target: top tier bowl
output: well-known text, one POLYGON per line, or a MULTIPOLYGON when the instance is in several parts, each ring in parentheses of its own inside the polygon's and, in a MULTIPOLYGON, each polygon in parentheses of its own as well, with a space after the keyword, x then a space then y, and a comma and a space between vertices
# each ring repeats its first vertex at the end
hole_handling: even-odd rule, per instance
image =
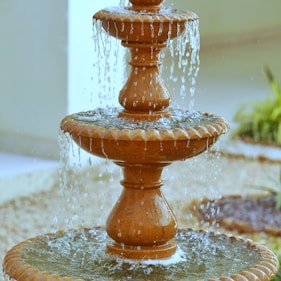
POLYGON ((123 44, 131 42, 154 43, 164 43, 168 40, 173 39, 181 34, 185 30, 185 26, 187 22, 198 19, 198 17, 195 13, 189 12, 182 12, 177 10, 173 10, 169 8, 163 9, 157 13, 137 12, 133 10, 117 8, 111 8, 109 9, 105 9, 98 12, 94 15, 94 20, 100 20, 105 31, 112 36, 117 38, 123 41, 123 44))

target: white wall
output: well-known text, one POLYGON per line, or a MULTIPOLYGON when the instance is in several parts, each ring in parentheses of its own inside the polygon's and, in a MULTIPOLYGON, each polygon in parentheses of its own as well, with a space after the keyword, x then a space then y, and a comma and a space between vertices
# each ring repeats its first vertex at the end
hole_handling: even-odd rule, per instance
POLYGON ((119 55, 121 59, 124 54, 124 51, 120 41, 113 38, 109 39, 111 43, 111 48, 107 50, 106 57, 102 57, 96 52, 94 46, 92 18, 93 14, 106 7, 119 6, 118 0, 90 1, 85 1, 69 0, 69 24, 68 29, 69 39, 68 50, 69 54, 68 61, 68 112, 71 113, 92 109, 102 105, 102 101, 98 101, 102 91, 115 91, 115 97, 112 103, 117 105, 118 92, 122 85, 122 72, 125 66, 120 59, 117 66, 118 71, 109 73, 100 82, 98 75, 99 70, 104 68, 104 62, 109 55, 111 58, 110 63, 112 67, 115 62, 114 51, 119 48, 119 55), (108 76, 111 77, 111 81, 107 82, 108 76), (111 89, 105 85, 111 84, 111 89))
POLYGON ((119 1, 107 0, 100 2, 96 1, 56 0, 41 1, 31 0, 21 1, 12 0, 8 1, 0 1, 0 33, 1 37, 0 54, 0 151, 6 151, 50 158, 59 158, 58 131, 60 121, 66 114, 91 108, 95 104, 95 92, 97 85, 92 77, 95 77, 93 65, 96 55, 93 50, 92 25, 92 15, 104 7, 118 5, 119 1))
POLYGON ((273 0, 269 1, 257 0, 211 0, 207 1, 203 0, 190 0, 186 1, 178 0, 166 0, 165 5, 172 5, 175 9, 189 10, 197 13, 200 19, 201 35, 204 40, 207 37, 212 38, 220 36, 227 36, 235 34, 248 33, 252 31, 263 32, 266 28, 268 33, 272 31, 269 29, 276 29, 280 27, 281 21, 280 15, 281 3, 279 0, 273 0))
POLYGON ((7 1, 0 1, 0 35, 1 39, 0 48, 0 150, 50 157, 58 157, 57 132, 60 120, 66 114, 67 94, 67 0, 50 0, 46 1, 28 0, 22 1, 11 0, 7 1))

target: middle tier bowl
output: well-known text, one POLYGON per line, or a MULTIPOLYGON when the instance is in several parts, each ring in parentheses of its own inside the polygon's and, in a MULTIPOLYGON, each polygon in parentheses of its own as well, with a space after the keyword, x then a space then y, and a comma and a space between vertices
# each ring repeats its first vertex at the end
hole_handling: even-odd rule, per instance
POLYGON ((203 152, 210 146, 216 142, 219 136, 227 131, 228 127, 226 121, 219 116, 207 113, 183 111, 184 110, 171 110, 169 118, 164 117, 154 121, 133 121, 127 118, 118 117, 118 108, 112 109, 99 109, 70 115, 65 117, 61 123, 61 129, 71 135, 73 140, 82 148, 93 155, 117 161, 132 163, 168 163, 174 161, 187 159, 203 152))

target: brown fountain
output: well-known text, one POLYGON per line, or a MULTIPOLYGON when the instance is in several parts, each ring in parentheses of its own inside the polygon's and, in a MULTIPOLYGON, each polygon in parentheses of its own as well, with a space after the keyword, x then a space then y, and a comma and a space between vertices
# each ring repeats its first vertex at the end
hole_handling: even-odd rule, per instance
MULTIPOLYGON (((99 21, 107 33, 121 40, 123 46, 131 51, 131 71, 127 81, 119 95, 119 103, 123 108, 119 110, 106 110, 100 109, 75 114, 65 117, 61 123, 61 130, 70 134, 72 138, 81 148, 94 155, 112 160, 122 168, 124 177, 121 182, 123 189, 121 195, 106 221, 106 232, 102 229, 96 228, 42 235, 23 242, 11 249, 5 257, 3 268, 7 280, 31 281, 72 280, 128 280, 158 280, 271 280, 278 272, 278 260, 271 251, 250 241, 226 235, 190 230, 178 230, 175 217, 161 191, 161 170, 174 161, 187 159, 203 152, 217 140, 219 136, 227 131, 228 126, 222 118, 207 113, 180 111, 181 121, 174 125, 173 118, 179 113, 169 108, 171 97, 159 71, 161 50, 166 47, 167 42, 180 35, 187 27, 187 23, 198 19, 194 13, 176 11, 172 13, 162 12, 161 0, 130 0, 131 6, 117 12, 112 12, 108 9, 102 10, 94 15, 94 20, 99 21), (167 267, 153 267, 153 277, 147 272, 139 274, 140 269, 127 270, 139 263, 145 263, 150 268, 155 262, 167 261, 177 254, 180 247, 192 248, 205 243, 207 248, 212 248, 217 241, 228 244, 234 249, 234 254, 245 252, 240 266, 231 271, 221 271, 204 275, 189 273, 176 274, 168 278, 167 267), (73 246, 82 236, 93 253, 102 256, 110 257, 110 263, 95 260, 86 266, 80 264, 82 272, 72 272, 74 267, 66 254, 56 253, 61 259, 53 260, 48 267, 44 259, 50 260, 58 247, 61 251, 62 246, 51 248, 59 241, 65 241, 63 237, 72 237, 69 244, 78 251, 83 246, 73 246), (100 270, 103 262, 107 268, 114 264, 117 269, 115 262, 127 265, 118 269, 120 275, 113 273, 106 279, 109 274, 106 270, 102 276, 93 273, 100 270), (60 271, 60 263, 70 263, 68 269, 60 271), (252 256, 254 256, 252 263, 244 265, 252 256), (194 246, 186 244, 194 240, 194 246), (153 23, 153 32, 150 30, 153 23)), ((205 264, 199 266, 198 262, 191 266, 183 263, 181 272, 190 267, 197 272, 199 267, 213 267, 205 264)), ((87 248, 82 255, 87 255, 90 250, 87 248)), ((222 256, 222 263, 227 263, 226 258, 222 256)), ((191 251, 200 254, 199 249, 191 251)), ((214 259, 214 253, 208 259, 214 259)), ((89 253, 88 259, 92 260, 89 253)))

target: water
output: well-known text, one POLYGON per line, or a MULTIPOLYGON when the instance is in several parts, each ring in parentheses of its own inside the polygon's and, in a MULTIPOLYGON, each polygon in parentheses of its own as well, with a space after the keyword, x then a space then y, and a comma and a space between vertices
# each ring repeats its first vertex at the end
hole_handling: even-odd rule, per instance
POLYGON ((98 228, 96 229, 79 230, 70 232, 64 232, 42 236, 26 244, 21 251, 21 255, 25 262, 42 271, 46 271, 50 274, 57 274, 61 276, 67 276, 72 279, 82 279, 86 281, 97 280, 161 280, 165 281, 172 280, 186 280, 190 281, 205 280, 222 276, 229 276, 247 269, 257 264, 261 258, 260 252, 255 247, 251 247, 247 244, 237 240, 231 239, 224 235, 209 234, 204 232, 188 230, 180 230, 175 238, 178 242, 178 253, 176 257, 161 261, 142 261, 137 262, 119 258, 105 253, 105 247, 107 240, 106 232, 102 229, 98 228))
POLYGON ((135 130, 140 129, 146 130, 153 129, 157 130, 166 129, 168 130, 178 128, 180 129, 193 128, 200 126, 204 126, 213 124, 218 122, 221 118, 214 115, 211 115, 198 112, 180 109, 171 110, 171 116, 168 118, 164 117, 154 121, 142 121, 132 122, 131 119, 118 117, 118 113, 120 112, 120 108, 98 108, 98 109, 77 113, 72 115, 72 118, 82 124, 85 124, 89 126, 99 126, 108 128, 129 129, 135 130))
POLYGON ((118 103, 118 96, 119 90, 123 87, 127 73, 127 69, 125 64, 127 53, 125 49, 121 47, 120 41, 104 32, 100 21, 93 20, 93 41, 94 45, 95 59, 93 63, 93 71, 92 78, 93 82, 94 94, 93 92, 95 103, 98 102, 100 106, 116 106, 118 103))
POLYGON ((200 41, 199 20, 188 22, 187 21, 185 30, 181 36, 179 36, 174 40, 169 40, 168 47, 169 53, 166 53, 167 58, 166 59, 168 63, 164 64, 162 72, 168 76, 167 84, 172 94, 174 94, 175 98, 174 106, 183 107, 183 105, 191 111, 194 111, 195 105, 195 97, 197 77, 199 72, 200 60, 199 52, 200 50, 200 41), (185 101, 189 96, 189 105, 185 101), (180 93, 178 95, 174 93, 180 93))
POLYGON ((86 225, 103 225, 110 210, 113 204, 118 197, 121 189, 118 185, 120 178, 120 169, 111 162, 106 159, 100 159, 86 152, 75 143, 70 135, 59 130, 60 158, 59 181, 58 195, 60 198, 60 204, 56 205, 57 213, 52 219, 52 231, 55 232, 61 229, 67 229, 80 228, 86 225), (100 202, 100 204, 92 208, 93 202, 100 202), (107 206, 105 211, 103 203, 107 206))

